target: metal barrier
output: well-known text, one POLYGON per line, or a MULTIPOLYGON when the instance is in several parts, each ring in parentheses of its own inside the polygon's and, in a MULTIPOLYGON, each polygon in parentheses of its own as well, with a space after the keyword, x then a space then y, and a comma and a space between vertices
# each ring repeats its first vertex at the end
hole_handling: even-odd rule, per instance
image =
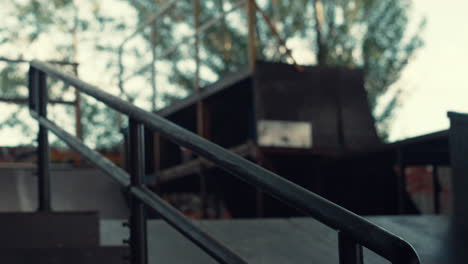
POLYGON ((163 219, 220 263, 246 263, 240 257, 199 229, 177 211, 148 189, 141 183, 144 169, 143 136, 143 127, 154 130, 175 143, 191 150, 232 174, 290 205, 302 211, 338 232, 338 245, 340 264, 356 264, 363 263, 362 247, 366 247, 393 263, 404 264, 413 264, 420 263, 417 253, 411 245, 401 238, 375 225, 363 218, 277 175, 181 127, 155 114, 146 111, 63 72, 56 69, 50 64, 38 61, 32 61, 29 74, 29 103, 31 115, 39 122, 38 150, 39 184, 39 201, 41 210, 50 210, 50 190, 47 130, 49 130, 128 190, 132 198, 130 224, 131 235, 130 240, 132 263, 137 264, 147 263, 146 221, 143 209, 144 205, 158 213, 163 219), (130 150, 131 156, 130 175, 96 152, 87 147, 81 142, 47 119, 47 92, 46 81, 47 75, 56 78, 103 103, 117 111, 128 116, 130 129, 130 150))

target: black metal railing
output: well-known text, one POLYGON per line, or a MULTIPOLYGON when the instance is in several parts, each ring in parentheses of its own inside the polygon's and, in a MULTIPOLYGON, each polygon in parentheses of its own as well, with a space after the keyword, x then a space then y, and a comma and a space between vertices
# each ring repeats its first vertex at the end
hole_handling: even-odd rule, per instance
POLYGON ((172 226, 220 263, 247 263, 237 255, 195 226, 180 213, 148 189, 141 183, 144 169, 143 136, 143 127, 154 130, 175 143, 191 150, 214 163, 219 167, 290 205, 302 211, 338 232, 338 249, 340 264, 354 264, 363 263, 362 247, 368 248, 393 263, 406 264, 420 263, 417 253, 411 245, 401 238, 373 224, 367 220, 293 183, 276 174, 261 167, 181 127, 155 114, 148 112, 105 92, 70 75, 57 70, 50 64, 38 61, 32 61, 29 74, 29 103, 31 115, 39 122, 39 173, 40 183, 39 199, 42 209, 50 209, 50 203, 48 165, 48 151, 47 130, 49 130, 127 189, 132 198, 130 224, 130 243, 132 263, 139 264, 147 263, 146 222, 143 206, 155 211, 172 226), (130 129, 130 177, 125 171, 86 146, 80 141, 46 118, 47 90, 45 79, 47 75, 58 79, 105 104, 117 111, 128 116, 130 129))

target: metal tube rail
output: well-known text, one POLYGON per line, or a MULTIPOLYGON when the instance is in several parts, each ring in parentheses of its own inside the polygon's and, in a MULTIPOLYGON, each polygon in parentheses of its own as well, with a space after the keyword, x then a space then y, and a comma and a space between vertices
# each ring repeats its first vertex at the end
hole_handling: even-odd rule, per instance
POLYGON ((232 174, 274 196, 293 207, 305 212, 324 224, 341 232, 345 232, 350 239, 371 250, 394 263, 420 263, 418 255, 414 249, 408 242, 346 209, 335 204, 318 195, 311 192, 298 185, 291 182, 274 173, 267 170, 209 141, 204 139, 189 131, 157 115, 143 110, 117 97, 104 92, 97 87, 84 82, 70 75, 55 69, 52 65, 34 60, 31 66, 59 79, 116 110, 143 124, 147 127, 155 130, 170 140, 197 153, 232 174))
MULTIPOLYGON (((147 228, 146 215, 144 203, 134 197, 130 197, 130 232, 131 262, 133 264, 148 264, 148 258, 147 253, 148 249, 147 242, 147 228)), ((129 122, 129 166, 131 187, 139 188, 144 186, 145 163, 144 156, 144 127, 142 124, 130 119, 129 122)))
POLYGON ((90 162, 103 171, 123 187, 128 188, 129 192, 150 208, 155 211, 169 224, 219 262, 222 263, 242 264, 247 263, 236 254, 196 226, 178 211, 145 187, 136 187, 130 185, 130 176, 122 169, 107 159, 102 156, 97 152, 89 148, 73 136, 58 126, 53 122, 41 116, 34 110, 30 110, 31 116, 37 120, 40 125, 48 129, 72 148, 81 154, 90 162))

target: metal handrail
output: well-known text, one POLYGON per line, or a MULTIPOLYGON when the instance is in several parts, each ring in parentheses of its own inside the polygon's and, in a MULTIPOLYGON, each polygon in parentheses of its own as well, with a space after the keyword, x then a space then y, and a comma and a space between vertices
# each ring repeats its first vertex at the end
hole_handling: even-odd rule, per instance
MULTIPOLYGON (((339 250, 341 263, 362 263, 362 246, 371 250, 393 263, 420 264, 418 255, 412 246, 401 238, 357 215, 287 180, 280 176, 257 165, 157 115, 139 108, 117 97, 107 93, 94 86, 80 80, 71 75, 57 70, 50 64, 34 60, 31 64, 31 68, 59 79, 125 115, 128 115, 130 119, 158 132, 162 135, 175 143, 193 151, 225 170, 260 189, 272 195, 293 207, 304 212, 339 232, 339 250)), ((131 188, 130 193, 152 208, 158 210, 155 206, 149 204, 159 201, 156 195, 143 188, 131 188)), ((41 125, 45 126, 60 137, 59 128, 55 128, 42 117, 36 116, 41 125)), ((202 243, 198 245, 208 252, 212 247, 221 248, 215 243, 209 245, 202 243)), ((30 89, 30 96, 36 96, 41 94, 30 89)), ((34 100, 38 100, 33 98, 31 104, 34 109, 34 100)), ((90 158, 84 151, 80 153, 90 158)), ((70 145, 79 151, 76 145, 70 145)), ((176 228, 180 228, 177 224, 173 223, 176 228)), ((237 263, 235 262, 221 262, 225 263, 237 263)), ((107 172, 112 175, 115 172, 107 172)), ((219 256, 211 252, 213 256, 219 256)))
POLYGON ((167 222, 189 239, 199 246, 206 252, 221 263, 246 263, 237 255, 210 236, 201 230, 188 220, 179 212, 162 199, 146 188, 141 186, 135 187, 130 185, 130 177, 128 173, 104 157, 99 153, 89 148, 73 136, 48 119, 40 116, 35 110, 30 110, 32 117, 36 119, 41 126, 45 127, 63 141, 112 178, 116 182, 125 188, 128 188, 128 192, 143 202, 147 206, 155 211, 167 222))

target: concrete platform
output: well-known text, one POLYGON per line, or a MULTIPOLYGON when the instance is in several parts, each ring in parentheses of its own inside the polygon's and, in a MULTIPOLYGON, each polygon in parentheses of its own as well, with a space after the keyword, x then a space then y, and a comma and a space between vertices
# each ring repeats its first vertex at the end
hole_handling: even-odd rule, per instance
MULTIPOLYGON (((56 211, 98 211, 101 218, 112 219, 112 218, 121 219, 128 217, 128 209, 124 199, 119 185, 112 181, 110 177, 95 169, 79 169, 63 166, 51 166, 52 208, 56 211)), ((35 175, 36 168, 24 166, 20 168, 0 167, 0 212, 24 211, 34 211, 37 207, 37 178, 35 175)))
MULTIPOLYGON (((235 220, 227 221, 195 221, 196 224, 244 258, 250 263, 265 264, 278 263, 307 263, 322 264, 338 263, 337 238, 337 233, 333 230, 310 218, 293 218, 289 219, 235 220)), ((379 217, 369 217, 370 220, 406 239, 415 247, 419 254, 423 264, 435 264, 468 263, 457 260, 450 260, 450 249, 446 247, 449 230, 449 223, 447 217, 435 216, 381 216, 379 217)), ((148 225, 149 233, 149 255, 150 263, 201 263, 217 263, 192 244, 164 222, 159 220, 151 220, 148 225)), ((128 230, 122 227, 120 221, 110 220, 103 220, 101 224, 101 244, 106 245, 121 245, 121 239, 128 237, 128 230)), ((390 263, 368 250, 365 250, 365 263, 381 264, 390 263)))
POLYGON ((92 247, 90 248, 39 248, 17 249, 0 249, 0 255, 3 263, 20 264, 65 264, 100 264, 104 263, 109 264, 125 264, 130 263, 124 259, 129 256, 128 248, 120 247, 92 247))

